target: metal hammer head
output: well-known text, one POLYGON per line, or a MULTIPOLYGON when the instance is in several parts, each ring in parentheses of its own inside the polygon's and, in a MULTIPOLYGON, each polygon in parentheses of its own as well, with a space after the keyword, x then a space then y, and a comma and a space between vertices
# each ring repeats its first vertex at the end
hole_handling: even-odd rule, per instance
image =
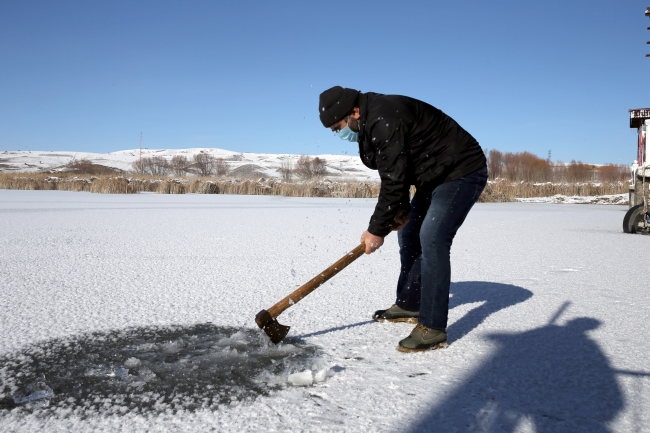
POLYGON ((269 337, 272 343, 277 344, 283 340, 286 336, 291 327, 282 325, 274 318, 270 314, 267 310, 262 310, 256 315, 255 320, 259 327, 262 328, 269 337))

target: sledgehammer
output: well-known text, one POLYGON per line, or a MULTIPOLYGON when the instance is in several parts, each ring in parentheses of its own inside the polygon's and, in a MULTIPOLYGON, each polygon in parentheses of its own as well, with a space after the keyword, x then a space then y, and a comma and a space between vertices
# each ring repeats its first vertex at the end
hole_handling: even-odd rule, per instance
POLYGON ((361 243, 356 247, 328 268, 267 310, 262 310, 256 315, 255 320, 259 327, 263 329, 273 343, 276 344, 282 341, 286 336, 290 328, 281 324, 276 320, 279 315, 291 306, 298 302, 350 264, 365 252, 365 244, 361 243))

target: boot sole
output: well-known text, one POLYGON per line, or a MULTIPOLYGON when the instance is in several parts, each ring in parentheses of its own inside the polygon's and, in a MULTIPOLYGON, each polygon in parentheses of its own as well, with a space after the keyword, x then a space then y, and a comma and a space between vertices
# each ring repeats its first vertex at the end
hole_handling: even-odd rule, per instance
POLYGON ((417 317, 414 317, 410 318, 400 318, 390 319, 380 318, 374 320, 378 322, 405 323, 416 324, 418 323, 418 319, 417 317))
POLYGON ((447 348, 448 346, 447 340, 445 340, 430 347, 413 349, 404 347, 399 345, 397 346, 397 350, 404 353, 422 352, 430 350, 434 350, 438 349, 447 348))

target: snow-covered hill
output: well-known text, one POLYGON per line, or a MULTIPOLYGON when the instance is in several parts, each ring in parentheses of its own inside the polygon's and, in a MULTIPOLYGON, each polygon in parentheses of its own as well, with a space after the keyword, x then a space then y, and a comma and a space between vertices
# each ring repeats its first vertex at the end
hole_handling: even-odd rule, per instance
MULTIPOLYGON (((58 171, 64 168, 66 164, 74 160, 88 159, 94 163, 127 171, 132 170, 132 163, 138 160, 140 156, 139 149, 110 152, 105 154, 82 152, 48 151, 8 151, 0 152, 0 172, 12 172, 21 171, 25 172, 58 171)), ((290 160, 294 165, 301 155, 289 154, 276 154, 242 153, 216 148, 193 148, 189 149, 142 149, 142 157, 161 156, 168 160, 177 155, 183 155, 191 160, 194 155, 200 153, 207 153, 219 158, 223 158, 230 167, 231 173, 236 176, 245 176, 253 174, 262 174, 269 177, 281 177, 279 170, 283 161, 290 160)), ((378 173, 365 167, 357 155, 341 155, 327 154, 325 155, 312 155, 326 160, 328 176, 333 177, 350 177, 361 180, 379 180, 378 173)))

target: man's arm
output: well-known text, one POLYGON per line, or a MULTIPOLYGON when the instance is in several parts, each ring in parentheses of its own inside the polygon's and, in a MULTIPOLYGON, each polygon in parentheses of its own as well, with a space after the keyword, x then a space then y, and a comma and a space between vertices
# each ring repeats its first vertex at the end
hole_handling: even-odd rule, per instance
POLYGON ((405 128, 400 119, 381 119, 374 124, 369 134, 369 138, 377 149, 376 156, 377 167, 381 181, 381 185, 377 205, 369 223, 368 232, 379 237, 385 237, 393 228, 395 218, 400 211, 408 213, 409 207, 409 185, 407 175, 408 156, 405 146, 405 128))

